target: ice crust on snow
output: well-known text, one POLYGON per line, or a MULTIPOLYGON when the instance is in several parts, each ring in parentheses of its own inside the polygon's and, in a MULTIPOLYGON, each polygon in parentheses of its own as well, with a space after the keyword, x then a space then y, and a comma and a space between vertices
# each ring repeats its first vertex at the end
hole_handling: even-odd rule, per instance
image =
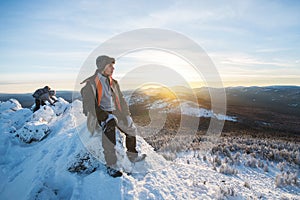
POLYGON ((45 106, 33 114, 29 109, 24 109, 15 99, 0 103, 0 126, 1 130, 0 137, 0 180, 0 199, 128 199, 247 199, 256 198, 275 199, 279 197, 294 199, 298 199, 300 191, 298 187, 275 188, 273 181, 275 176, 272 172, 276 169, 270 165, 268 174, 262 173, 256 168, 250 169, 239 165, 237 174, 230 175, 230 170, 225 170, 229 175, 220 173, 208 164, 209 157, 205 160, 196 155, 193 151, 183 152, 173 161, 167 161, 139 136, 138 139, 138 149, 147 154, 145 161, 134 165, 128 162, 122 142, 124 142, 124 135, 118 131, 117 144, 118 167, 124 171, 133 172, 131 176, 126 174, 120 178, 113 178, 106 174, 101 144, 101 130, 91 138, 86 126, 86 118, 82 113, 82 102, 77 100, 72 103, 67 102, 60 98, 54 106, 45 106), (37 140, 30 143, 25 142, 33 139, 37 140), (248 187, 244 186, 246 181, 250 183, 248 187), (43 133, 47 132, 47 138, 43 133))

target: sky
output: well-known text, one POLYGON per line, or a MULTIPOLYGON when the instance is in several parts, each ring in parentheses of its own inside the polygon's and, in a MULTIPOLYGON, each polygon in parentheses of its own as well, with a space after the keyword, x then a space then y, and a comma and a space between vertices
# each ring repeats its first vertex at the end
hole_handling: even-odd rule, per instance
MULTIPOLYGON (((21 1, 12 0, 0 2, 0 93, 29 93, 40 87, 47 85, 57 90, 74 90, 78 82, 77 78, 86 60, 97 47, 110 39, 126 32, 144 28, 153 28, 173 31, 182 34, 199 45, 210 58, 218 72, 224 86, 255 86, 278 85, 300 85, 300 1, 254 0, 214 0, 210 1, 200 0, 185 1, 181 0, 167 1, 99 1, 77 0, 72 1, 60 0, 47 1, 43 0, 35 0, 21 1)), ((135 67, 150 63, 170 67, 177 72, 194 87, 200 87, 206 85, 203 76, 196 74, 187 62, 167 52, 140 50, 118 58, 116 63, 114 75, 116 79, 120 79, 127 73, 135 67)), ((155 38, 147 34, 148 39, 154 42, 155 38)), ((162 76, 170 80, 175 77, 162 76)))

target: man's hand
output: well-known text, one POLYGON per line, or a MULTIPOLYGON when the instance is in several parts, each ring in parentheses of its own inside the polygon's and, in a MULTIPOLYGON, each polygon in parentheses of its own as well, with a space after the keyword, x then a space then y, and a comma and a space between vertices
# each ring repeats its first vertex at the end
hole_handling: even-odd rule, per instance
POLYGON ((111 120, 115 120, 116 124, 118 123, 117 117, 115 115, 111 114, 110 113, 105 121, 106 123, 110 121, 111 120))
POLYGON ((103 129, 105 131, 107 127, 107 124, 110 123, 114 123, 115 126, 118 122, 117 117, 115 115, 111 114, 109 114, 105 121, 102 121, 100 125, 103 129))

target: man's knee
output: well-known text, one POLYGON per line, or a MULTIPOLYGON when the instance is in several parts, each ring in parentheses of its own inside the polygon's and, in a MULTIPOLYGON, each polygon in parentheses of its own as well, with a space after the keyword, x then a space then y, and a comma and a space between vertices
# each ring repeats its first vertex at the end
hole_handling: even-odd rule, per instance
POLYGON ((112 119, 106 123, 104 127, 104 132, 113 132, 114 134, 116 126, 116 121, 113 119, 112 119))

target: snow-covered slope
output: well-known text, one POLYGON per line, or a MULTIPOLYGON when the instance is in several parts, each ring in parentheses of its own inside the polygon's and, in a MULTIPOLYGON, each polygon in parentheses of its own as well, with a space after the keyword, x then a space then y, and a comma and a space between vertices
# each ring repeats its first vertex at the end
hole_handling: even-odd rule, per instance
POLYGON ((138 137, 138 148, 147 155, 146 160, 133 166, 125 156, 125 151, 122 146, 123 136, 119 132, 117 150, 119 159, 118 164, 119 168, 133 174, 123 176, 119 178, 112 178, 106 173, 103 161, 100 132, 91 137, 87 130, 85 116, 81 113, 82 103, 77 100, 70 104, 61 98, 54 106, 45 106, 34 114, 28 109, 24 109, 15 99, 0 103, 0 152, 1 156, 0 161, 0 199, 206 199, 227 198, 231 199, 264 198, 275 199, 283 197, 294 199, 299 198, 300 187, 292 185, 285 188, 276 188, 274 183, 268 183, 274 180, 274 175, 261 173, 259 169, 249 170, 241 166, 239 170, 240 174, 233 173, 228 175, 222 174, 213 168, 206 159, 200 159, 200 155, 193 151, 180 154, 174 161, 167 161, 140 137, 138 137), (244 186, 248 180, 250 186, 244 186))
MULTIPOLYGON (((58 102, 53 107, 45 106, 33 114, 29 109, 23 109, 16 100, 11 100, 0 104, 1 120, 0 152, 2 156, 0 162, 1 168, 1 172, 0 176, 2 181, 0 185, 1 199, 92 199, 97 199, 100 197, 118 199, 124 195, 122 187, 123 179, 114 179, 107 175, 103 164, 102 163, 103 159, 100 133, 91 138, 86 126, 86 119, 81 112, 82 104, 79 100, 70 104, 60 98, 58 102), (90 151, 99 159, 94 158, 90 151), (91 174, 94 170, 98 170, 91 174)), ((163 157, 156 154, 148 144, 139 137, 139 148, 148 154, 147 161, 142 164, 137 164, 133 168, 127 159, 127 167, 124 157, 124 148, 118 142, 119 163, 120 167, 138 176, 146 173, 150 170, 154 170, 159 167, 157 163, 162 164, 166 162, 163 157), (154 157, 159 162, 153 162, 154 157)))

